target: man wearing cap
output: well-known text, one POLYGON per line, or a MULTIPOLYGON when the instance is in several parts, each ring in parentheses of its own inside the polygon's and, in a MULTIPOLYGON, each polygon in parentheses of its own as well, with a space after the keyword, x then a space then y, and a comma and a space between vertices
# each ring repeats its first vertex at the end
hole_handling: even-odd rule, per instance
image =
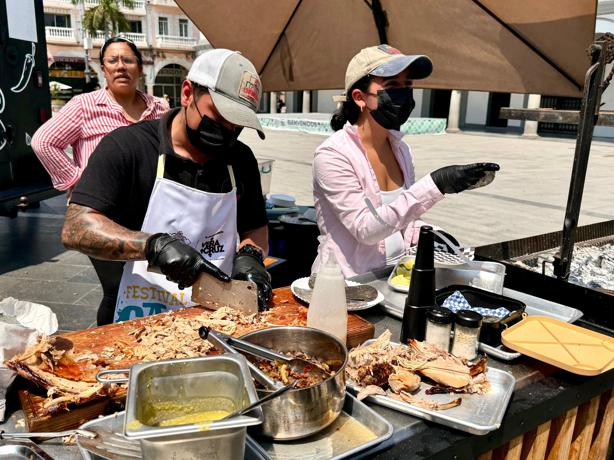
POLYGON ((346 73, 344 94, 334 99, 343 103, 330 121, 335 132, 316 149, 313 166, 314 199, 320 233, 318 253, 311 270, 316 273, 331 254, 337 260, 346 278, 396 263, 417 241, 421 224, 420 217, 448 193, 457 193, 472 187, 485 184, 499 167, 493 163, 447 166, 415 180, 414 160, 408 145, 403 142, 401 127, 407 120, 415 105, 412 90, 413 80, 426 78, 431 74, 433 67, 431 60, 425 55, 405 55, 392 46, 384 44, 363 49, 349 61, 346 73))
POLYGON ((215 49, 202 54, 194 62, 181 88, 181 107, 168 112, 159 120, 147 121, 113 131, 100 142, 71 197, 62 234, 63 243, 92 257, 109 261, 108 278, 100 281, 112 295, 105 295, 98 312, 98 325, 144 316, 191 305, 191 287, 200 272, 205 271, 223 280, 235 279, 252 280, 258 285, 259 306, 264 309, 271 296, 270 278, 264 267, 263 258, 268 249, 267 221, 257 162, 251 150, 237 139, 243 127, 255 129, 263 139, 264 133, 256 115, 262 92, 260 79, 253 65, 237 51, 215 49))

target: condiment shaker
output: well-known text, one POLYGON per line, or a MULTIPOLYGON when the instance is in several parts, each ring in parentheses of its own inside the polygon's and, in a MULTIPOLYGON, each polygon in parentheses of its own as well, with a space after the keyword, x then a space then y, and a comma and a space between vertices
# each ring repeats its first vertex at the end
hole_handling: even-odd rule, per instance
POLYGON ((449 350, 452 322, 452 313, 449 309, 441 307, 435 307, 428 310, 426 314, 426 326, 425 341, 447 352, 449 350))
POLYGON ((458 310, 455 317, 454 335, 451 352, 455 356, 469 360, 476 358, 478 350, 480 330, 482 322, 482 315, 476 312, 469 310, 458 310))
POLYGON ((428 309, 436 306, 435 297, 434 239, 434 235, 430 226, 421 226, 415 263, 412 271, 410 288, 406 301, 404 310, 400 340, 403 345, 407 343, 409 339, 424 340, 426 324, 426 312, 428 309))

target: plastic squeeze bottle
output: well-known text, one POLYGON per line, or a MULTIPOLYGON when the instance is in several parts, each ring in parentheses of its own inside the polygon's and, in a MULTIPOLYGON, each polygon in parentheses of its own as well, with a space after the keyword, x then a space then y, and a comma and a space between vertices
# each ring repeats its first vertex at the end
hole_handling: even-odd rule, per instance
POLYGON ((307 317, 307 326, 322 330, 331 334, 336 337, 344 344, 346 343, 347 331, 347 305, 345 293, 345 281, 338 264, 334 255, 330 254, 324 265, 320 269, 317 275, 307 317))

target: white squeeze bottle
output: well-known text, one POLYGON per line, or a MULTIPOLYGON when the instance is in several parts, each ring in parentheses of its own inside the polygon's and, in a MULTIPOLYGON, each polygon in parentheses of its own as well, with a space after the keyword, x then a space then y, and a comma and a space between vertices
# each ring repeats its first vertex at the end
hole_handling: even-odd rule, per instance
POLYGON ((324 265, 320 269, 317 275, 313 292, 307 315, 307 326, 319 329, 327 332, 335 336, 344 344, 346 343, 347 329, 347 305, 345 293, 345 281, 338 264, 334 255, 330 254, 324 265))

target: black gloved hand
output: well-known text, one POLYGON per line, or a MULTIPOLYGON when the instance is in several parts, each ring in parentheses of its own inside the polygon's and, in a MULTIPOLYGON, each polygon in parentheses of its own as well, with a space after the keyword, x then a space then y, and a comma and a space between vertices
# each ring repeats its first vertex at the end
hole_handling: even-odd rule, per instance
POLYGON ((173 236, 165 233, 158 233, 149 237, 146 244, 146 257, 149 265, 158 267, 168 280, 178 284, 179 289, 183 289, 194 284, 199 273, 204 271, 223 281, 230 281, 230 278, 220 269, 202 257, 200 253, 195 249, 173 236))
POLYGON ((463 191, 478 183, 482 179, 490 172, 494 173, 500 169, 499 165, 494 163, 473 163, 475 164, 449 166, 441 168, 431 173, 431 176, 441 193, 458 193, 463 191))
POLYGON ((253 281, 258 286, 258 302, 260 311, 268 309, 268 303, 272 296, 271 278, 264 265, 264 260, 261 251, 249 244, 247 244, 240 248, 235 257, 232 275, 232 279, 238 280, 253 281))

